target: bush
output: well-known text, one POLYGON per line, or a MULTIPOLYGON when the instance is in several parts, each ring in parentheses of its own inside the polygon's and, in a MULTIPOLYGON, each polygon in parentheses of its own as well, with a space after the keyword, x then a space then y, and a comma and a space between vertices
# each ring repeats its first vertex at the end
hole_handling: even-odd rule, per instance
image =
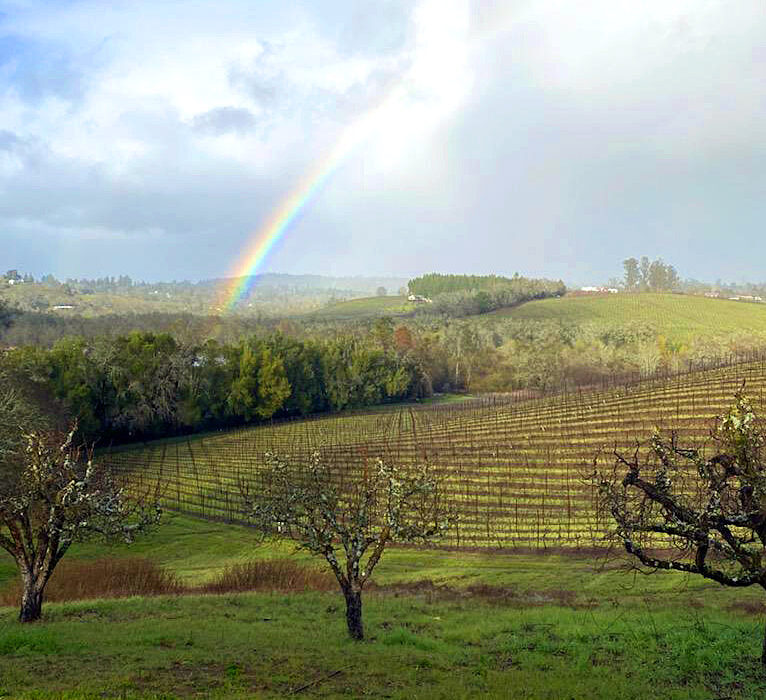
MULTIPOLYGON (((174 574, 165 570, 150 560, 142 558, 105 558, 95 560, 63 561, 55 570, 46 588, 46 600, 50 602, 61 602, 93 598, 110 598, 172 594, 183 593, 183 588, 174 574)), ((0 606, 16 606, 21 598, 21 581, 15 580, 0 592, 0 606)))
POLYGON ((210 593, 222 593, 252 591, 269 591, 290 592, 312 590, 326 591, 337 589, 337 583, 333 575, 311 567, 307 567, 289 559, 265 559, 227 566, 216 579, 202 586, 202 591, 210 593))

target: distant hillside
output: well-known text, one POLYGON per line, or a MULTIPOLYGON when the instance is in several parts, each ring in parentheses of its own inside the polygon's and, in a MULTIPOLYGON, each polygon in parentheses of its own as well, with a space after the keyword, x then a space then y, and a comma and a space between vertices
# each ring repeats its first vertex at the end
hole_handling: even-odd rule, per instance
MULTIPOLYGON (((26 281, 10 283, 0 280, 0 299, 24 311, 50 313, 59 316, 81 316, 90 317, 112 314, 122 315, 156 313, 188 313, 205 315, 227 312, 223 303, 231 288, 232 280, 221 279, 196 282, 181 281, 150 283, 136 282, 126 277, 59 281, 47 275, 45 282, 33 281, 27 276, 26 281)), ((374 294, 397 294, 406 284, 405 278, 387 277, 326 277, 318 275, 269 274, 257 277, 242 300, 234 307, 238 314, 249 316, 282 316, 310 312, 330 302, 370 296, 374 294)))
POLYGON ((509 278, 492 275, 479 276, 473 275, 450 275, 431 273, 410 280, 408 284, 409 293, 427 298, 433 302, 426 310, 432 313, 456 317, 483 314, 499 309, 512 307, 529 300, 563 296, 567 287, 559 280, 526 278, 518 275, 509 278))
POLYGON ((621 293, 598 296, 570 296, 532 301, 511 309, 505 309, 494 312, 489 316, 529 321, 556 321, 583 324, 589 323, 611 325, 634 323, 650 324, 658 333, 676 341, 685 341, 702 335, 719 336, 742 332, 752 332, 761 333, 766 331, 766 303, 748 302, 688 295, 653 293, 621 293))
POLYGON ((379 297, 367 297, 331 304, 310 314, 309 318, 322 320, 343 321, 349 320, 354 321, 385 316, 401 316, 410 314, 414 311, 414 307, 404 296, 381 296, 379 297))

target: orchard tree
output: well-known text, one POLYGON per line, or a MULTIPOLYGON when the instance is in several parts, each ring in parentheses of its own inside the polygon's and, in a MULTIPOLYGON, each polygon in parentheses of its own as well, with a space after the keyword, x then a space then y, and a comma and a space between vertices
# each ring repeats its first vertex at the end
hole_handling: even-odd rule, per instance
POLYGON ((439 481, 426 466, 400 470, 379 458, 372 466, 360 466, 356 477, 350 477, 346 468, 331 469, 316 452, 307 459, 284 459, 272 454, 266 454, 266 464, 257 481, 241 478, 240 487, 245 511, 261 534, 292 540, 298 548, 325 559, 336 577, 346 602, 346 620, 350 637, 363 640, 362 593, 389 542, 426 542, 442 536, 451 525, 453 517, 446 505, 439 481))
MULTIPOLYGON (((764 435, 751 404, 743 394, 738 393, 730 410, 719 419, 712 433, 712 449, 681 446, 675 431, 667 439, 656 432, 644 450, 640 444, 630 456, 615 452, 615 468, 613 474, 597 476, 604 505, 616 524, 611 534, 621 544, 639 569, 680 571, 699 575, 725 586, 741 588, 755 585, 766 589, 766 465, 764 461, 764 435)), ((764 636, 761 661, 766 666, 766 640, 764 636)))
POLYGON ((76 426, 65 434, 48 431, 30 432, 24 436, 24 446, 20 450, 11 440, 2 455, 2 471, 0 475, 0 546, 9 553, 17 565, 22 581, 22 595, 19 622, 31 622, 40 619, 45 588, 55 568, 75 541, 96 536, 109 540, 120 539, 129 542, 139 533, 158 521, 160 514, 159 507, 144 500, 131 499, 114 481, 106 468, 93 462, 89 453, 75 445, 76 426))

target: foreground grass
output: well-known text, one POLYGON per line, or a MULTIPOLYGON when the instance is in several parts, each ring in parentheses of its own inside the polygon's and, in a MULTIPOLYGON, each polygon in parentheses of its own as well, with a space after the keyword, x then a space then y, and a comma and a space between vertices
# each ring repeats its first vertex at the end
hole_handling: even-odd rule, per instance
POLYGON ((286 596, 249 594, 88 602, 48 606, 44 623, 20 628, 8 610, 0 616, 0 697, 26 698, 175 697, 243 698, 248 697, 283 697, 297 692, 316 697, 457 698, 466 697, 573 698, 751 698, 766 695, 766 681, 757 664, 761 629, 758 623, 743 616, 693 609, 620 608, 579 604, 568 608, 531 599, 511 605, 466 598, 447 600, 421 595, 367 595, 366 613, 369 640, 358 644, 346 639, 338 595, 309 593, 286 596))
MULTIPOLYGON (((676 574, 633 577, 612 566, 604 568, 588 556, 451 552, 430 550, 396 549, 387 552, 376 573, 377 588, 364 597, 368 641, 353 644, 346 636, 340 593, 199 595, 47 604, 41 624, 20 627, 13 608, 0 608, 0 698, 211 698, 284 697, 294 693, 317 697, 455 698, 467 697, 572 698, 749 698, 766 696, 766 679, 757 662, 762 638, 762 591, 736 591, 676 574)), ((211 579, 229 564, 291 551, 278 545, 256 547, 249 529, 173 516, 154 535, 128 548, 79 545, 69 556, 76 559, 133 555, 146 556, 172 570, 191 586, 211 579)), ((0 578, 14 575, 6 560, 0 561, 0 578)))

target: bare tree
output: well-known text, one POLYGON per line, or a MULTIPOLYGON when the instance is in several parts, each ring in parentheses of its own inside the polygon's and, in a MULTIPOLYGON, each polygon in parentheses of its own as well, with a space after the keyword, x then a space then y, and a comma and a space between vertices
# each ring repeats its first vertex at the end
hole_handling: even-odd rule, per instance
POLYGON ((362 617, 362 591, 390 542, 424 542, 440 537, 450 526, 453 518, 445 504, 438 479, 425 467, 399 469, 378 459, 371 468, 363 467, 350 479, 346 469, 331 470, 316 452, 305 460, 283 459, 273 454, 266 454, 266 464, 257 483, 241 478, 240 487, 246 511, 263 534, 293 540, 298 547, 326 560, 336 577, 345 598, 348 632, 353 639, 360 640, 364 637, 362 617))
POLYGON ((129 542, 136 535, 158 521, 160 508, 144 499, 129 498, 112 478, 107 469, 94 463, 90 453, 74 445, 75 428, 64 434, 40 431, 26 434, 24 449, 5 453, 0 488, 0 546, 12 556, 18 567, 22 581, 22 596, 19 620, 24 623, 40 619, 45 587, 57 565, 75 541, 91 536, 101 536, 107 540, 122 539, 129 542))
MULTIPOLYGON (((631 456, 615 452, 615 468, 611 475, 597 475, 604 504, 617 524, 611 535, 623 546, 639 569, 684 571, 733 587, 766 586, 766 466, 763 461, 764 436, 750 402, 739 392, 730 410, 718 420, 712 434, 712 447, 681 447, 676 431, 668 439, 655 432, 646 447, 638 445, 631 456)), ((760 661, 766 666, 766 636, 760 661)))

